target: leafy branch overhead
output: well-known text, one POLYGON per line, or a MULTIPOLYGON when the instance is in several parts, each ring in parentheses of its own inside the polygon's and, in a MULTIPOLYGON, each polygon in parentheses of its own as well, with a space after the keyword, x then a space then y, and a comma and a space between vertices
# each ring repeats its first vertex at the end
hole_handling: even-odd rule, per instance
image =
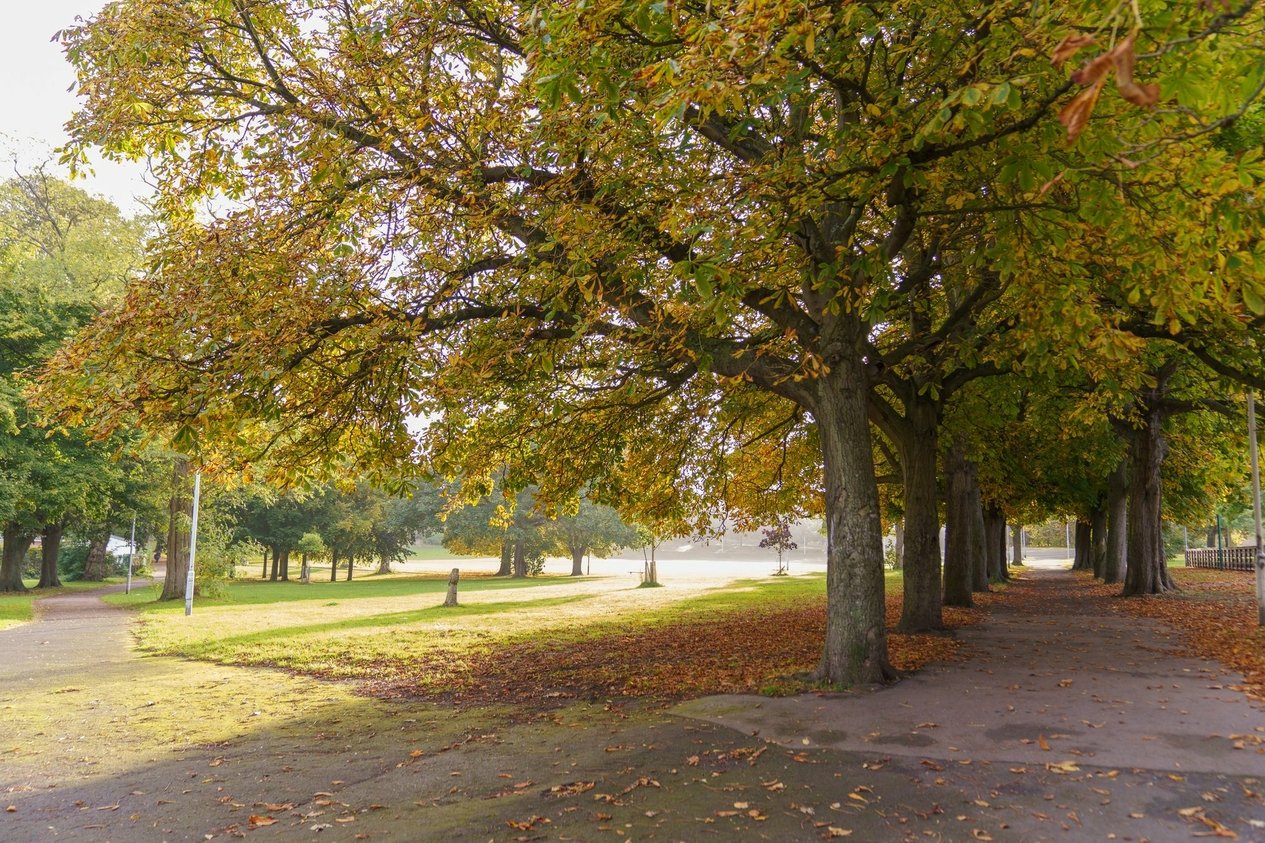
MULTIPOLYGON (((1074 142, 1087 125, 1109 73, 1113 70, 1116 87, 1123 98, 1140 107, 1152 107, 1159 101, 1160 89, 1157 83, 1139 84, 1134 80, 1135 52, 1134 47, 1138 33, 1136 29, 1108 50, 1088 60, 1072 74, 1071 81, 1085 88, 1060 111, 1059 120, 1066 127, 1068 142, 1074 142)), ((1056 68, 1083 48, 1096 45, 1098 39, 1089 35, 1069 35, 1055 49, 1052 62, 1056 68)))

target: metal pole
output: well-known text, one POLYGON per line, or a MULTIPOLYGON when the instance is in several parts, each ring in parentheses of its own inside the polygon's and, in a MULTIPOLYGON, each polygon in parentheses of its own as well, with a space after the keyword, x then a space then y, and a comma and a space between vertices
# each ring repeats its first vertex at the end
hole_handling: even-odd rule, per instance
POLYGON ((135 513, 132 521, 129 545, 127 580, 125 593, 130 594, 132 581, 134 553, 135 549, 135 535, 136 517, 135 513))
POLYGON ((200 471, 195 476, 189 555, 187 570, 185 602, 185 616, 191 615, 195 578, 195 568, 197 533, 200 501, 200 471))
POLYGON ((1258 625, 1265 628, 1265 550, 1262 543, 1262 515, 1258 449, 1254 399, 1253 393, 1250 388, 1247 392, 1249 439, 1250 461, 1251 465, 1256 552, 1255 580, 1258 609, 1258 625))

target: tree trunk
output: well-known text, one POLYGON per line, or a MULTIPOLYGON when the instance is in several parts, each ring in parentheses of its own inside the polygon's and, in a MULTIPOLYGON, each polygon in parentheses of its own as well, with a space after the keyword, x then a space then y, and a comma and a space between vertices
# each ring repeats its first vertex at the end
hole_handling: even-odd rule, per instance
POLYGON ((167 564, 161 600, 181 600, 185 598, 192 510, 192 491, 190 461, 181 455, 174 459, 171 497, 169 501, 169 526, 167 540, 167 564))
POLYGON ((1106 552, 1103 576, 1104 583, 1113 584, 1123 581, 1126 569, 1127 549, 1127 521, 1129 485, 1128 480, 1128 460, 1123 458, 1109 480, 1107 511, 1107 531, 1106 552))
POLYGON ((868 391, 858 341, 852 353, 844 352, 840 359, 828 361, 831 371, 820 380, 814 417, 818 426, 823 460, 825 517, 827 528, 827 614, 824 652, 816 676, 832 684, 847 685, 883 682, 897 677, 889 662, 885 622, 882 534, 867 411, 868 391))
POLYGON ((1075 545, 1075 550, 1071 559, 1071 571, 1092 571, 1094 566, 1093 552, 1090 543, 1089 521, 1082 518, 1077 518, 1077 528, 1073 534, 1075 545))
POLYGON ((290 548, 283 548, 280 552, 279 566, 280 572, 279 580, 289 582, 288 571, 290 548))
POLYGON ((989 581, 987 539, 981 493, 978 481, 978 471, 974 463, 968 461, 969 470, 970 492, 969 500, 971 524, 972 582, 972 591, 985 592, 990 590, 989 581))
POLYGON ((1012 527, 1013 553, 1012 565, 1019 566, 1023 566, 1023 549, 1022 544, 1023 526, 1015 523, 1012 527))
MULTIPOLYGON (((903 570, 904 544, 904 521, 903 519, 896 522, 894 526, 894 544, 895 570, 903 570)), ((939 550, 937 542, 937 555, 939 550)))
POLYGON ((391 564, 391 559, 388 557, 384 557, 380 559, 376 574, 381 575, 392 573, 391 564))
POLYGON ((310 582, 310 575, 309 556, 307 553, 303 553, 301 559, 301 567, 300 582, 306 584, 310 582))
POLYGON ((459 568, 453 568, 450 572, 448 583, 448 589, 445 601, 443 607, 458 607, 458 594, 457 594, 459 579, 459 568))
POLYGON ((353 578, 355 559, 355 555, 349 555, 347 565, 348 563, 347 577, 346 575, 345 581, 350 582, 353 578))
POLYGON ((583 576, 583 559, 586 552, 587 548, 583 546, 572 546, 570 549, 573 564, 572 569, 571 576, 583 576))
POLYGON ((34 534, 10 522, 3 528, 3 552, 0 564, 0 592, 25 592, 30 590, 24 584, 22 577, 26 554, 34 540, 34 534))
POLYGON ((512 573, 513 543, 507 540, 503 540, 501 547, 501 555, 500 566, 494 576, 510 576, 512 573))
POLYGON ((947 485, 946 508, 946 545, 944 571, 944 605, 967 607, 972 607, 973 562, 971 558, 973 517, 970 511, 970 488, 969 467, 960 450, 955 446, 949 453, 946 460, 947 485))
POLYGON ((1002 565, 1002 576, 1003 580, 1009 580, 1011 577, 1011 571, 1006 565, 1006 515, 1001 510, 997 510, 997 551, 998 565, 1002 565))
POLYGON ((512 578, 526 578, 527 574, 527 567, 525 555, 525 539, 519 538, 514 542, 513 561, 513 567, 512 578))
POLYGON ((1123 592, 1125 596, 1160 594, 1175 588, 1168 571, 1164 554, 1161 529, 1161 468, 1168 447, 1162 429, 1162 416, 1151 408, 1145 415, 1145 426, 1134 431, 1131 446, 1131 470, 1127 538, 1127 566, 1123 592))
POLYGON ((990 582, 1003 582, 1007 577, 1005 558, 1005 518, 1001 510, 994 505, 990 505, 984 509, 984 530, 986 550, 985 554, 987 561, 987 574, 990 582))
POLYGON ((63 525, 59 523, 46 525, 42 533, 41 562, 41 576, 37 587, 42 588, 61 587, 59 575, 58 563, 63 530, 63 525))
POLYGON ((1090 512, 1090 561, 1095 578, 1101 579, 1105 578, 1107 547, 1107 512, 1105 504, 1100 504, 1090 512))
POLYGON ((270 581, 274 582, 278 581, 279 573, 280 549, 274 544, 271 548, 271 564, 270 581))
POLYGON ((262 579, 268 579, 268 573, 269 549, 265 546, 263 554, 263 568, 261 574, 262 579))
POLYGON ((1210 548, 1214 548, 1217 546, 1218 532, 1218 526, 1214 523, 1207 528, 1206 535, 1206 542, 1205 547, 1210 548))
POLYGON ((83 581, 102 582, 107 576, 107 564, 106 560, 108 547, 109 534, 108 529, 104 535, 93 536, 90 540, 82 577, 83 581))
POLYGON ((337 582, 338 554, 336 551, 331 551, 331 569, 330 582, 337 582))
POLYGON ((903 523, 903 581, 902 614, 898 627, 903 633, 943 629, 942 606, 942 561, 940 549, 937 477, 937 413, 934 407, 912 399, 907 405, 907 426, 898 442, 904 486, 905 517, 903 523))

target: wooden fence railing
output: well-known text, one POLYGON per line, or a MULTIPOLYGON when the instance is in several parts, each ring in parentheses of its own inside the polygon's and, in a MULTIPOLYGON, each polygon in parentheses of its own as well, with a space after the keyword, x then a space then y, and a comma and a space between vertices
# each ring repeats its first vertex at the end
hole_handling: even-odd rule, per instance
POLYGON ((1256 547, 1234 547, 1218 550, 1214 548, 1185 550, 1185 563, 1187 567, 1206 568, 1242 571, 1255 571, 1256 547))

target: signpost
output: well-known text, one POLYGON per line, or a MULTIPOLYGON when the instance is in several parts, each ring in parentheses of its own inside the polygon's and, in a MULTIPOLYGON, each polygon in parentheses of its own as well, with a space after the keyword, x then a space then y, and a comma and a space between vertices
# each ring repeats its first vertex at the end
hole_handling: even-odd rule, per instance
POLYGON ((191 615, 195 578, 195 566, 200 498, 200 471, 195 476, 191 528, 186 583, 185 606, 185 616, 191 615))

